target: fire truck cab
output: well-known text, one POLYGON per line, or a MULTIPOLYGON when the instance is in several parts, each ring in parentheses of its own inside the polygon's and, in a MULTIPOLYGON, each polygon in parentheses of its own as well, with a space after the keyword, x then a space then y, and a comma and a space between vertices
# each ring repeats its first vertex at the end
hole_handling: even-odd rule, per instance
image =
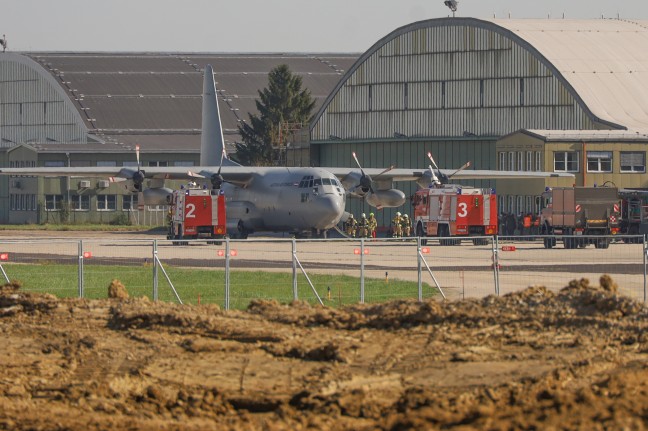
MULTIPOLYGON (((223 190, 194 188, 190 187, 176 190, 168 196, 169 208, 169 228, 167 239, 180 240, 204 238, 222 240, 226 234, 226 223, 225 196, 223 190)), ((213 241, 218 245, 221 241, 213 241)), ((178 245, 181 241, 174 241, 178 245)))
MULTIPOLYGON (((443 184, 424 189, 418 190, 414 197, 415 227, 416 235, 422 238, 431 237, 460 237, 496 235, 498 226, 496 196, 493 189, 483 189, 453 184, 443 184)), ((485 245, 489 241, 484 238, 477 238, 472 240, 475 245, 485 245)), ((461 239, 444 240, 441 243, 445 245, 459 244, 461 239)), ((421 242, 426 243, 427 239, 421 242)))

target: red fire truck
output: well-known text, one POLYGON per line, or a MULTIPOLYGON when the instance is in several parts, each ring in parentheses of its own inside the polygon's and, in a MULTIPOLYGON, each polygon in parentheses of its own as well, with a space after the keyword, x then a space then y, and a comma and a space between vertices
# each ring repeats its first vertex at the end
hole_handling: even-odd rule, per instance
MULTIPOLYGON (((477 188, 452 184, 444 184, 417 191, 414 198, 415 224, 416 235, 422 238, 429 237, 463 237, 496 235, 498 227, 496 196, 494 190, 477 188)), ((446 245, 460 244, 461 239, 443 239, 441 244, 446 245)), ((477 238, 472 240, 475 245, 485 245, 489 241, 484 238, 477 238)), ((423 244, 428 240, 422 240, 423 244)))
MULTIPOLYGON (((226 223, 225 196, 222 190, 194 188, 189 187, 174 191, 168 198, 170 209, 169 231, 166 238, 174 240, 206 238, 222 240, 226 234, 226 223)), ((213 241, 218 245, 221 241, 213 241)), ((174 241, 178 245, 181 241, 174 241)))

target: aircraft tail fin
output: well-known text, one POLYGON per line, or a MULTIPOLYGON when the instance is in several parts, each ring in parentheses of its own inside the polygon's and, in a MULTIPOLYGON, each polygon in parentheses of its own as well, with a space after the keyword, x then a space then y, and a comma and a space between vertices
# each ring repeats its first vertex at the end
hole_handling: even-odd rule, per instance
POLYGON ((238 165, 227 158, 224 141, 216 88, 213 73, 213 69, 211 65, 206 65, 204 73, 204 78, 202 100, 202 122, 201 143, 200 166, 221 166, 221 158, 224 165, 238 165))

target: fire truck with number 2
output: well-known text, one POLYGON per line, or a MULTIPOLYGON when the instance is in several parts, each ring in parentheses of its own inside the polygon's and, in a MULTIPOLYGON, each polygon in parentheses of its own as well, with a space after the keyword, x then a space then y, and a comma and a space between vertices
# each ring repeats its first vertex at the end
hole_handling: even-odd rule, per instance
POLYGON ((181 240, 207 238, 219 245, 226 234, 226 220, 225 197, 223 190, 213 189, 202 189, 195 186, 174 191, 168 198, 170 209, 170 218, 168 239, 174 240, 174 244, 179 244, 181 240))
MULTIPOLYGON (((421 244, 427 244, 427 237, 437 237, 446 238, 441 240, 441 245, 451 245, 460 244, 461 238, 448 239, 448 237, 460 237, 497 235, 498 222, 496 196, 494 190, 478 188, 453 184, 448 184, 449 178, 440 171, 429 152, 428 157, 432 163, 429 176, 432 182, 428 188, 418 190, 414 196, 414 223, 416 235, 421 238, 421 244), (432 166, 437 169, 436 175, 432 166)), ((488 238, 473 238, 473 245, 488 245, 488 238)), ((470 166, 469 161, 449 177, 470 166)))

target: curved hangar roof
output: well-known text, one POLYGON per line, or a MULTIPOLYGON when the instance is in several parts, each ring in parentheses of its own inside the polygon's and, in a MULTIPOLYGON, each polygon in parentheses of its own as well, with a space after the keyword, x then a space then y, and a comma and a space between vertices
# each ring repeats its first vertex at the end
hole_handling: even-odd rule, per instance
MULTIPOLYGON (((72 106, 79 112, 79 124, 85 124, 90 133, 107 142, 118 142, 127 145, 139 142, 143 150, 170 151, 199 151, 200 146, 202 77, 205 64, 213 65, 218 90, 222 121, 226 141, 238 140, 237 123, 241 120, 248 120, 248 112, 257 113, 255 101, 258 97, 257 91, 267 87, 269 71, 280 64, 287 64, 292 72, 302 77, 304 87, 310 90, 318 108, 343 74, 357 60, 358 54, 208 54, 156 53, 31 53, 24 55, 13 53, 0 54, 0 61, 18 61, 29 68, 16 68, 16 73, 35 75, 40 74, 59 93, 68 95, 72 106)), ((25 137, 23 141, 40 142, 45 140, 25 137)), ((34 92, 21 91, 25 96, 34 92)), ((95 144, 84 147, 100 148, 95 144)))
POLYGON ((348 139, 392 138, 396 132, 412 137, 479 135, 499 136, 524 128, 548 129, 631 129, 645 133, 648 129, 648 21, 533 19, 481 20, 470 18, 444 18, 418 22, 399 28, 379 41, 359 58, 338 84, 321 108, 311 126, 312 141, 326 141, 332 136, 348 139))

